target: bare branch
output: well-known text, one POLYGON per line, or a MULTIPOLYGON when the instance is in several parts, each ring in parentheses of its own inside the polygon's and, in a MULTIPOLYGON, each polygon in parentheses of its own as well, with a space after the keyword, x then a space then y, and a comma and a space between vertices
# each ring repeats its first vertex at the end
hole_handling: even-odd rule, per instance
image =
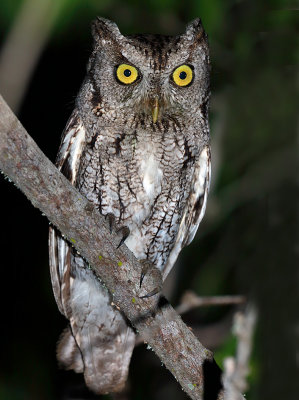
MULTIPOLYGON (((195 322, 191 322, 192 330, 193 334, 198 338, 200 338, 200 340, 205 347, 213 349, 218 348, 224 343, 231 331, 232 323, 232 317, 231 313, 219 321, 207 324, 198 324, 195 322)), ((144 343, 142 339, 138 334, 136 338, 135 347, 136 347, 144 343)))
POLYGON ((197 296, 194 292, 190 291, 186 291, 182 297, 180 305, 176 309, 177 313, 181 315, 192 310, 193 309, 199 307, 214 305, 222 305, 241 304, 245 302, 246 300, 245 296, 235 295, 217 296, 201 297, 197 296))
MULTIPOLYGON (((200 297, 196 295, 193 291, 187 290, 183 295, 181 299, 181 303, 175 308, 176 312, 181 315, 199 307, 213 306, 218 305, 223 305, 242 304, 246 302, 246 297, 240 295, 214 296, 200 297)), ((222 336, 230 331, 231 327, 231 318, 229 321, 229 327, 226 321, 216 324, 211 327, 197 327, 192 325, 192 330, 196 337, 201 338, 204 344, 207 338, 210 338, 209 343, 215 345, 216 341, 214 336, 217 336, 218 342, 221 342, 222 336), (211 340, 211 336, 213 336, 213 340, 211 340), (225 329, 222 328, 225 326, 225 329), (215 335, 214 330, 216 333, 215 335)), ((135 347, 143 343, 143 339, 139 336, 136 337, 135 347)))
POLYGON ((249 305, 244 313, 239 312, 235 314, 233 329, 238 341, 237 348, 236 357, 229 357, 224 360, 225 372, 224 371, 223 381, 225 389, 226 390, 224 400, 239 400, 243 398, 240 396, 240 392, 245 392, 247 389, 247 385, 246 378, 249 372, 249 362, 252 346, 252 342, 257 316, 255 308, 251 305, 249 305))
MULTIPOLYGON (((163 363, 172 373, 181 385, 184 391, 193 399, 203 399, 203 395, 207 398, 222 400, 223 396, 221 381, 221 371, 213 359, 213 354, 202 345, 163 296, 153 296, 149 298, 140 298, 139 280, 141 269, 140 264, 125 245, 118 249, 119 237, 115 234, 110 234, 106 221, 88 200, 82 196, 45 156, 27 133, 0 95, 0 168, 23 192, 35 207, 39 208, 89 262, 96 273, 112 294, 114 305, 123 311, 145 341, 156 353, 163 363)), ((150 292, 154 283, 149 280, 144 285, 145 293, 150 292)))

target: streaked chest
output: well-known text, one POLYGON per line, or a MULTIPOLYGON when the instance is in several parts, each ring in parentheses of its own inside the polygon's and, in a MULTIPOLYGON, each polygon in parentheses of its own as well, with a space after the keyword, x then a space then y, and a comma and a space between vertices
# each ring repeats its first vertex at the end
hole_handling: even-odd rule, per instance
POLYGON ((174 240, 178 228, 180 213, 187 195, 185 190, 189 179, 190 171, 184 167, 184 146, 180 147, 177 138, 170 134, 163 138, 147 132, 116 133, 107 130, 97 135, 95 140, 86 146, 78 173, 77 184, 80 191, 99 208, 104 215, 111 213, 115 216, 118 224, 128 226, 130 230, 130 236, 125 242, 138 258, 148 258, 150 246, 159 242, 162 248, 165 243, 174 240), (159 230, 169 231, 165 238, 158 235, 159 230))

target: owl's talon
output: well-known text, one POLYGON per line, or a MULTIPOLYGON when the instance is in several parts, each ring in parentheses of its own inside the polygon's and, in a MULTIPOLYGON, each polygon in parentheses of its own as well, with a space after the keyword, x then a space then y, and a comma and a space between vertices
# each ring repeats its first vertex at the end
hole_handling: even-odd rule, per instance
POLYGON ((145 273, 141 272, 139 286, 141 288, 143 280, 145 276, 145 273))
POLYGON ((114 214, 110 213, 109 213, 105 215, 105 219, 108 219, 109 229, 111 235, 113 230, 113 229, 115 225, 115 218, 114 214))
POLYGON ((140 278, 140 283, 139 281, 140 288, 141 288, 143 280, 148 271, 152 269, 153 268, 153 264, 148 260, 141 260, 140 263, 142 264, 142 268, 140 278))
POLYGON ((108 220, 110 234, 112 234, 113 230, 117 230, 116 231, 117 234, 121 233, 122 235, 122 237, 117 247, 118 248, 123 244, 129 235, 130 233, 130 229, 126 226, 121 226, 120 228, 116 229, 117 228, 116 219, 113 213, 107 213, 104 218, 108 220))
POLYGON ((152 290, 146 294, 142 296, 139 296, 139 298, 148 298, 154 296, 154 295, 159 293, 162 289, 162 277, 161 272, 153 263, 148 260, 141 260, 142 267, 139 284, 141 289, 143 282, 145 278, 150 279, 152 280, 154 285, 156 285, 156 287, 152 290))
POLYGON ((117 230, 117 233, 121 232, 123 236, 122 237, 119 244, 118 244, 117 248, 119 248, 125 241, 129 235, 130 233, 130 229, 126 226, 124 226, 117 230))
POLYGON ((140 296, 138 297, 142 299, 151 297, 159 293, 160 293, 161 289, 162 288, 155 288, 155 289, 143 296, 140 296))

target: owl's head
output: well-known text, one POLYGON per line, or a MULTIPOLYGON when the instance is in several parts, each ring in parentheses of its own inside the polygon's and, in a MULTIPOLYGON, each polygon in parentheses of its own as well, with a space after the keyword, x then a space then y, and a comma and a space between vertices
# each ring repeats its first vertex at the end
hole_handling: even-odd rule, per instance
POLYGON ((103 107, 107 110, 113 110, 129 118, 139 116, 151 123, 175 117, 184 120, 205 109, 209 94, 209 56, 207 38, 199 18, 188 24, 184 33, 175 37, 159 35, 137 35, 125 36, 121 34, 116 24, 103 18, 97 18, 92 25, 92 32, 94 40, 94 49, 88 65, 88 75, 92 85, 95 98, 100 100, 103 107))

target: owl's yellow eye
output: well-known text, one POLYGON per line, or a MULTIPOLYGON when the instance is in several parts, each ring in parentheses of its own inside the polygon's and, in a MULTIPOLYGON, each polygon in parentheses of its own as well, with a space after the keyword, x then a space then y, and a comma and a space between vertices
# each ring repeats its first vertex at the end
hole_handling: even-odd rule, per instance
POLYGON ((138 76, 138 70, 134 67, 131 65, 125 64, 121 64, 117 67, 116 71, 116 75, 118 80, 122 83, 127 84, 131 84, 137 80, 138 76))
POLYGON ((193 78, 193 72, 189 65, 182 65, 180 66, 174 70, 172 77, 174 82, 179 86, 185 86, 189 85, 192 82, 193 78))

